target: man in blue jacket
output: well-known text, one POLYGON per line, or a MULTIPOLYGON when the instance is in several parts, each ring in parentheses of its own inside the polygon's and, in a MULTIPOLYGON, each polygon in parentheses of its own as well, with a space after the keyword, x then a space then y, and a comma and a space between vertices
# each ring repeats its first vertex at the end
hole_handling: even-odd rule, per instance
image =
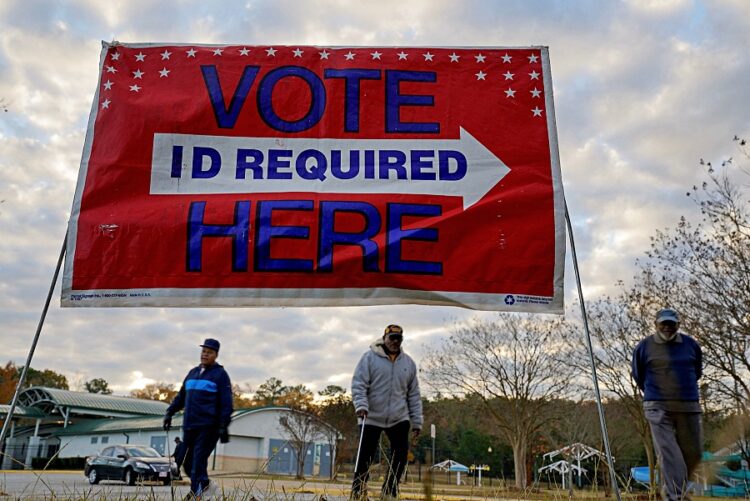
POLYGON ((187 497, 200 500, 207 492, 210 483, 207 470, 208 459, 218 440, 225 444, 229 441, 228 428, 233 410, 231 381, 226 371, 216 361, 220 347, 219 341, 209 338, 201 345, 200 365, 190 370, 184 380, 179 392, 167 410, 164 420, 164 430, 170 430, 172 416, 184 408, 183 423, 183 441, 187 449, 186 465, 190 465, 191 492, 187 497))
POLYGON ((634 351, 632 361, 632 375, 639 388, 643 391, 643 404, 645 416, 650 425, 654 447, 659 461, 661 474, 662 496, 666 501, 687 499, 687 488, 689 480, 700 461, 702 453, 702 438, 701 407, 699 401, 698 381, 702 375, 702 353, 699 345, 693 338, 679 331, 679 315, 675 310, 667 308, 658 311, 655 322, 656 333, 642 340, 634 351))
POLYGON ((398 485, 407 463, 410 427, 415 440, 419 435, 423 422, 421 398, 415 361, 400 349, 404 332, 399 325, 388 325, 382 338, 375 341, 357 364, 352 380, 352 396, 356 414, 363 424, 361 448, 358 452, 357 465, 352 487, 351 499, 367 499, 366 483, 369 476, 369 468, 377 451, 381 433, 385 432, 391 446, 382 493, 382 499, 395 499, 398 495, 398 485))

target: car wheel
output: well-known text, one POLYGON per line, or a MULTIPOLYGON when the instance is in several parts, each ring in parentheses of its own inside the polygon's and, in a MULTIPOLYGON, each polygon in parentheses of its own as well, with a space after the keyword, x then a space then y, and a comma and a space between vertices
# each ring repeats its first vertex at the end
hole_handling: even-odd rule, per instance
POLYGON ((91 468, 88 474, 88 480, 90 484, 98 484, 100 480, 97 470, 95 468, 91 468))
POLYGON ((132 469, 128 468, 126 468, 124 476, 124 480, 126 484, 131 486, 135 485, 136 481, 136 476, 132 469))

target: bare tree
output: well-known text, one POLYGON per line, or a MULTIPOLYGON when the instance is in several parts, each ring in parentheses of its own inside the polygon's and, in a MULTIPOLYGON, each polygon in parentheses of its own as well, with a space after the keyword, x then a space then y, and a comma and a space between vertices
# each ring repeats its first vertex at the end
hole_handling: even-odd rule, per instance
MULTIPOLYGON (((652 317, 657 308, 637 289, 625 290, 616 298, 607 297, 587 305, 589 324, 598 379, 605 397, 616 397, 631 418, 633 427, 644 447, 650 471, 654 472, 655 458, 652 446, 650 430, 643 411, 641 393, 630 374, 632 354, 638 343, 653 332, 652 317)), ((563 338, 569 349, 570 357, 569 361, 582 373, 590 373, 590 361, 588 351, 584 348, 583 331, 581 326, 568 323, 563 330, 563 338)), ((579 383, 590 389, 589 381, 582 380, 579 383)), ((653 473, 650 480, 651 488, 655 489, 653 473)))
POLYGON ((554 419, 554 415, 543 410, 548 401, 566 396, 572 369, 554 350, 561 345, 558 341, 560 321, 542 321, 532 317, 499 313, 494 320, 473 320, 457 325, 442 346, 428 352, 422 363, 426 385, 442 393, 457 393, 479 397, 498 429, 513 449, 516 487, 525 488, 527 484, 527 453, 531 445, 529 440, 554 419))
POLYGON ((356 421, 351 397, 346 394, 346 389, 336 385, 330 385, 318 393, 324 399, 318 406, 320 419, 329 426, 322 425, 321 434, 326 438, 332 456, 330 478, 335 480, 341 461, 343 444, 347 442, 350 448, 358 445, 355 425, 356 421))
POLYGON ((657 288, 669 291, 672 304, 683 312, 683 327, 700 342, 708 370, 705 376, 715 394, 736 410, 744 409, 750 399, 750 193, 747 182, 750 172, 741 163, 747 164, 749 157, 745 141, 735 137, 742 154, 740 162, 730 158, 717 167, 701 159, 707 178, 700 188, 696 186, 687 194, 695 200, 702 217, 698 223, 691 223, 684 217, 675 228, 660 232, 654 237, 648 261, 644 263, 656 277, 657 288))
POLYGON ((297 410, 292 409, 283 412, 279 419, 280 426, 284 429, 287 434, 287 439, 290 446, 294 451, 296 456, 296 478, 303 479, 307 448, 319 434, 319 426, 318 418, 313 414, 297 410))

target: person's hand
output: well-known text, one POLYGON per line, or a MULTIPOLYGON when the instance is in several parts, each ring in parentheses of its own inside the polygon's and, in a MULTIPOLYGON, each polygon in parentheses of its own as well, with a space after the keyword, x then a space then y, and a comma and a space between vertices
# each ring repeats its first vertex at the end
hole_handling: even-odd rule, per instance
POLYGON ((231 440, 229 440, 229 436, 228 429, 225 427, 221 427, 219 430, 219 439, 221 443, 227 443, 231 440))
POLYGON ((416 443, 417 440, 421 433, 421 429, 413 429, 412 432, 412 443, 416 443))
POLYGON ((367 410, 363 409, 361 409, 356 411, 356 416, 359 418, 365 419, 366 418, 368 414, 367 410))
POLYGON ((166 414, 163 420, 163 429, 168 432, 171 428, 172 422, 172 416, 166 414))

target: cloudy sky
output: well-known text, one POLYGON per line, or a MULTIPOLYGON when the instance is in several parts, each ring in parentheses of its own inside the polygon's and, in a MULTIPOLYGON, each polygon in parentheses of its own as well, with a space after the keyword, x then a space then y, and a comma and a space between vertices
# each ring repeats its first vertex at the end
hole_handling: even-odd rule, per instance
MULTIPOLYGON (((96 87, 101 41, 268 45, 497 46, 547 45, 550 51, 563 180, 573 222, 586 300, 611 292, 616 281, 631 279, 634 260, 646 251, 650 234, 696 212, 684 193, 703 177, 698 158, 717 161, 736 154, 733 135, 750 137, 750 3, 743 0, 706 1, 668 0, 523 2, 422 0, 330 1, 255 0, 216 2, 195 1, 5 0, 0 3, 0 219, 0 362, 24 363, 43 306, 70 213, 89 111, 96 87)), ((387 323, 402 323, 406 332, 406 347, 418 360, 424 345, 438 343, 452 321, 492 315, 455 308, 416 306, 341 308, 184 309, 60 309, 58 285, 32 365, 64 373, 75 384, 94 377, 105 377, 118 394, 154 381, 178 382, 197 361, 199 340, 208 335, 220 338, 226 347, 220 358, 235 382, 255 387, 271 376, 318 390, 331 383, 348 387, 352 368, 367 345, 387 323)), ((569 306, 576 296, 569 253, 565 300, 569 306)))

